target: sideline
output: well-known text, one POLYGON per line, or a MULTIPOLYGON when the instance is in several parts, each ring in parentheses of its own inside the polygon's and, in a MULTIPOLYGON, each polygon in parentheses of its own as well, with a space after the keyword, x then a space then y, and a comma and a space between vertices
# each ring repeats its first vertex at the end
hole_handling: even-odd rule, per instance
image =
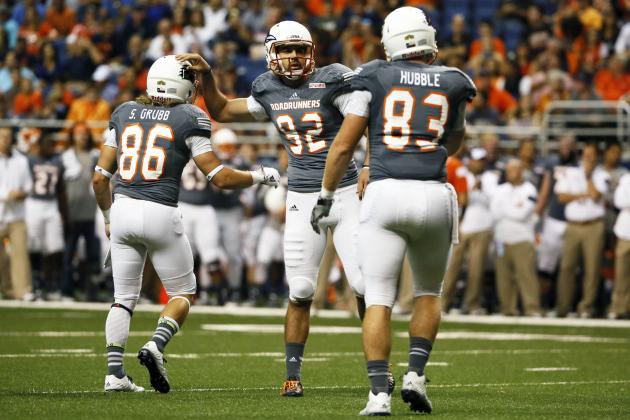
MULTIPOLYGON (((630 328, 630 320, 587 319, 571 318, 512 317, 497 315, 467 315, 444 314, 441 319, 447 323, 498 325, 542 326, 579 327, 630 328)), ((67 310, 108 311, 111 304, 107 303, 73 302, 25 302, 14 300, 0 300, 0 308, 48 309, 67 310)), ((263 308, 192 305, 190 313, 197 314, 266 317, 284 317, 286 308, 263 308)), ((312 309, 312 315, 320 318, 343 319, 353 318, 355 315, 347 311, 337 310, 322 310, 312 309)), ((134 311, 159 313, 164 305, 152 304, 138 304, 134 311)), ((398 321, 409 321, 409 315, 393 315, 392 319, 398 321)))

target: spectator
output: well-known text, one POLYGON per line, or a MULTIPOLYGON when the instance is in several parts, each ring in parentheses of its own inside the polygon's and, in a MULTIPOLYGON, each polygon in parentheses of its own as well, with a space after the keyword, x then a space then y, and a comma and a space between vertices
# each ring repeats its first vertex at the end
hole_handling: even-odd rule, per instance
POLYGON ((454 57, 458 58, 461 62, 466 62, 468 55, 468 49, 471 41, 471 37, 466 30, 466 21, 464 15, 460 14, 455 14, 451 20, 451 33, 449 37, 444 39, 440 42, 440 57, 443 61, 448 62, 454 57))
POLYGON ((223 5, 223 0, 208 0, 208 4, 203 7, 205 25, 209 30, 209 37, 211 41, 216 35, 216 34, 226 29, 227 25, 227 9, 223 5))
MULTIPOLYGON (((545 168, 543 164, 537 157, 537 153, 535 141, 533 138, 525 138, 520 141, 517 155, 522 165, 524 180, 534 185, 537 191, 540 189, 545 171, 545 168)), ((537 208, 536 214, 540 214, 542 212, 537 208)))
POLYGON ((471 150, 466 179, 468 187, 468 201, 459 227, 460 241, 453 249, 444 281, 442 300, 443 311, 447 311, 454 295, 457 281, 463 264, 464 257, 467 256, 468 277, 466 283, 466 290, 463 300, 462 308, 465 313, 478 314, 484 313, 481 303, 484 270, 489 246, 492 237, 493 221, 488 215, 490 211, 490 202, 492 195, 498 183, 498 174, 485 170, 486 160, 486 151, 480 147, 471 150))
MULTIPOLYGON (((211 39, 214 35, 214 29, 205 25, 203 10, 198 7, 191 9, 190 18, 190 23, 183 30, 183 36, 186 41, 186 43, 192 47, 197 47, 201 49, 201 54, 208 59, 211 57, 211 51, 208 44, 211 39)), ((257 1, 255 4, 259 4, 257 1)))
MULTIPOLYGON (((73 101, 71 105, 66 120, 74 122, 97 121, 101 121, 105 122, 109 120, 110 114, 110 104, 100 97, 96 87, 91 84, 86 90, 85 95, 73 101)), ((92 135, 94 139, 99 138, 103 130, 103 127, 94 127, 92 130, 92 135)))
POLYGON ((626 60, 630 55, 630 21, 627 21, 622 27, 616 40, 614 46, 614 54, 624 57, 626 60))
POLYGON ((487 102, 488 106, 496 110, 501 116, 502 120, 508 121, 513 115, 517 107, 517 103, 510 93, 496 86, 493 82, 491 77, 492 75, 486 70, 482 70, 476 80, 476 85, 479 92, 484 92, 487 97, 487 102))
POLYGON ((66 5, 64 0, 52 0, 51 4, 46 13, 46 22, 62 36, 66 36, 70 33, 76 22, 76 15, 74 10, 66 5))
POLYGON ((612 301, 608 313, 608 318, 613 319, 618 319, 630 313, 630 174, 625 174, 621 179, 615 192, 614 203, 617 208, 621 210, 615 225, 614 230, 617 237, 614 290, 613 288, 612 301))
POLYGON ((73 127, 70 138, 70 148, 61 155, 64 168, 64 177, 67 202, 67 213, 64 258, 64 272, 61 287, 62 299, 73 300, 74 296, 74 260, 78 245, 79 238, 83 237, 85 246, 85 254, 87 265, 87 285, 97 285, 96 277, 100 271, 100 245, 96 237, 95 226, 96 202, 92 192, 91 181, 98 154, 94 148, 94 144, 89 128, 83 123, 78 123, 73 127))
POLYGON ((597 167, 598 149, 596 144, 589 144, 584 148, 581 167, 567 169, 563 177, 559 179, 555 186, 559 201, 566 204, 565 213, 567 224, 561 258, 557 294, 556 310, 557 316, 564 317, 570 312, 574 294, 576 271, 581 255, 584 267, 583 293, 577 309, 581 317, 588 318, 593 316, 593 307, 599 285, 599 272, 604 242, 604 224, 605 204, 604 197, 607 193, 609 177, 604 171, 597 167))
POLYGON ((14 116, 22 118, 33 118, 37 117, 43 106, 43 98, 41 93, 38 89, 34 89, 32 81, 27 78, 22 78, 20 81, 20 85, 19 90, 14 99, 13 108, 14 116))
POLYGON ((457 195, 458 206, 460 216, 463 212, 463 210, 467 203, 468 185, 467 187, 466 168, 461 159, 464 150, 463 146, 458 152, 448 157, 446 162, 447 182, 453 186, 457 195))
POLYGON ((165 18, 160 21, 158 27, 158 34, 150 43, 146 54, 149 59, 154 60, 164 55, 164 44, 170 41, 174 53, 179 54, 187 52, 188 46, 185 39, 179 34, 173 33, 170 19, 165 18))
POLYGON ((608 61, 607 66, 599 70, 595 77, 595 89, 602 99, 607 100, 617 100, 630 92, 630 74, 625 71, 625 59, 621 56, 612 56, 608 61))
POLYGON ((497 52, 500 56, 505 57, 506 51, 504 42, 499 38, 494 36, 494 28, 490 20, 484 20, 479 24, 478 29, 479 37, 470 44, 470 58, 474 58, 479 55, 485 56, 490 55, 491 57, 493 53, 497 52))
POLYGON ((57 50, 52 42, 46 42, 42 45, 41 54, 41 58, 38 62, 35 68, 35 75, 41 80, 51 86, 57 80, 63 79, 63 73, 58 58, 57 50))
POLYGON ((25 199, 32 189, 32 179, 30 174, 28 160, 20 153, 12 150, 12 130, 3 126, 0 130, 0 250, 4 251, 4 243, 7 238, 10 244, 10 259, 11 297, 24 300, 33 300, 31 270, 27 247, 27 233, 25 221, 25 199))
POLYGON ((89 81, 96 67, 103 62, 104 56, 89 39, 85 34, 79 34, 73 33, 66 38, 67 48, 67 53, 61 65, 64 76, 66 80, 77 81, 89 81))
POLYGON ((496 281, 501 313, 505 315, 518 315, 517 306, 519 295, 524 314, 528 316, 540 316, 539 289, 535 271, 535 254, 534 241, 536 189, 533 185, 523 179, 523 166, 519 160, 513 159, 506 164, 506 176, 507 182, 498 187, 493 195, 490 207, 492 216, 496 221, 494 232, 497 256, 496 263, 496 281))
POLYGON ((480 91, 475 97, 472 102, 470 111, 467 114, 467 122, 473 125, 501 125, 501 119, 498 111, 494 108, 488 106, 488 93, 484 91, 480 91))

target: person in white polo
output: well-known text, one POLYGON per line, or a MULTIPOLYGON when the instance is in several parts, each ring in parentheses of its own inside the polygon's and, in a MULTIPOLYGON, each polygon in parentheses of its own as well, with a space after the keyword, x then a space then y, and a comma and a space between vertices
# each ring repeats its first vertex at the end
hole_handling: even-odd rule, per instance
POLYGON ((468 190, 468 200, 460 226, 460 243, 454 246, 444 282, 442 297, 443 311, 447 311, 452 300, 465 256, 468 260, 468 274, 462 308, 465 312, 475 314, 483 312, 481 304, 482 282, 489 245, 492 238, 493 220, 489 216, 491 195, 498 185, 499 175, 497 171, 486 171, 486 163, 487 151, 482 148, 475 148, 471 150, 466 174, 468 190))
POLYGON ((614 232, 617 238, 615 269, 615 280, 611 303, 608 314, 609 319, 616 319, 630 313, 630 172, 621 177, 619 184, 615 191, 614 200, 614 204, 621 212, 618 217, 614 227, 614 232))
POLYGON ((528 316, 540 316, 540 309, 539 286, 536 273, 535 249, 534 245, 536 216, 535 211, 537 196, 536 188, 529 182, 523 180, 523 163, 517 159, 511 159, 506 166, 506 182, 500 185, 494 192, 490 207, 492 216, 495 221, 494 237, 497 256, 496 263, 496 280, 501 314, 506 315, 518 315, 517 305, 519 296, 524 313, 528 316))
POLYGON ((566 204, 565 213, 567 224, 561 258, 556 301, 556 315, 562 317, 570 313, 574 294, 577 268, 582 257, 584 270, 583 293, 577 309, 581 317, 587 318, 592 316, 600 278, 600 270, 604 240, 604 224, 605 204, 604 197, 608 190, 609 175, 603 170, 597 167, 598 157, 598 146, 592 142, 584 147, 581 166, 574 168, 568 168, 564 175, 556 184, 555 188, 559 201, 566 204))

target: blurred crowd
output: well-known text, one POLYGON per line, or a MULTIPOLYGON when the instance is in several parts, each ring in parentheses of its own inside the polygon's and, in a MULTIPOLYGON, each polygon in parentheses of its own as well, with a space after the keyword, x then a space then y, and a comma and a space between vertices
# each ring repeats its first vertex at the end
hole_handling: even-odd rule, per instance
POLYGON ((201 53, 212 64, 222 90, 229 96, 248 96, 252 80, 266 69, 263 42, 269 26, 283 19, 297 20, 310 28, 314 38, 318 66, 341 62, 352 68, 375 58, 384 58, 379 37, 383 19, 389 11, 403 3, 423 7, 437 29, 440 62, 463 69, 475 80, 480 92, 470 112, 470 124, 530 126, 538 124, 545 108, 551 101, 561 99, 596 99, 615 100, 626 97, 630 89, 629 59, 630 41, 630 0, 409 0, 405 1, 301 0, 210 0, 206 1, 174 0, 58 0, 9 2, 0 4, 0 117, 66 119, 70 121, 107 120, 112 108, 144 92, 148 67, 158 56, 189 51, 201 53))
MULTIPOLYGON (((190 51, 202 54, 211 64, 221 90, 229 97, 249 96, 252 81, 266 69, 263 42, 269 26, 288 18, 305 24, 314 36, 317 66, 340 62, 352 68, 383 55, 379 37, 383 19, 390 10, 403 4, 424 8, 437 30, 440 63, 467 71, 480 90, 466 114, 469 126, 539 127, 546 107, 555 100, 629 100, 630 92, 630 0, 455 0, 359 1, 119 0, 27 0, 0 4, 0 120, 13 118, 67 121, 67 128, 55 134, 32 129, 0 129, 0 140, 10 144, 0 155, 0 273, 2 296, 27 299, 110 300, 109 272, 101 267, 108 248, 90 186, 90 177, 102 138, 102 130, 115 107, 144 93, 148 66, 159 56, 190 51), (41 218, 29 218, 28 202, 37 193, 55 202, 41 214, 60 222, 49 243, 41 243, 41 218), (12 162, 10 150, 26 154, 28 163, 12 162), (24 171, 23 185, 13 185, 19 171, 24 171), (14 192, 31 190, 30 199, 14 192), (100 120, 104 126, 85 125, 100 120)), ((518 151, 509 155, 497 134, 482 134, 479 149, 465 150, 449 161, 449 180, 458 188, 461 210, 460 239, 445 280, 445 311, 456 310, 468 313, 543 314, 622 317, 630 311, 630 297, 615 276, 629 281, 630 235, 625 201, 615 202, 615 192, 623 191, 621 154, 624 146, 613 141, 585 145, 588 139, 568 132, 558 140, 558 153, 543 161, 532 138, 520 138, 518 151), (507 220, 515 205, 521 220, 507 220)), ((281 244, 283 216, 282 196, 259 188, 237 193, 210 192, 209 204, 216 212, 216 223, 200 236, 216 237, 215 254, 196 249, 201 302, 215 304, 238 303, 281 305, 285 298, 281 244)), ((241 144, 237 131, 214 145, 232 165, 247 167, 265 159, 281 169, 286 168, 286 153, 272 141, 263 145, 241 144)), ((352 305, 343 281, 343 269, 330 250, 320 276, 319 302, 325 305, 352 305)), ((142 296, 149 300, 159 301, 160 292, 149 264, 142 296)), ((408 311, 410 303, 408 270, 403 271, 398 311, 408 311)), ((182 186, 194 189, 205 185, 192 168, 184 173, 182 186)))

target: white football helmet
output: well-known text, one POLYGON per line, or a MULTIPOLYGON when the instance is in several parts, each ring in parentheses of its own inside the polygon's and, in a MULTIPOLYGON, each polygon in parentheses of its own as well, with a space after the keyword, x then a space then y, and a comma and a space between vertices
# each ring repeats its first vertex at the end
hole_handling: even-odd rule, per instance
POLYGON ((311 35, 307 28, 298 22, 292 21, 283 21, 272 26, 265 40, 265 48, 268 67, 274 74, 294 80, 310 75, 315 70, 314 50, 314 46, 311 35), (304 60, 302 64, 302 68, 298 70, 289 68, 285 69, 282 62, 277 53, 277 47, 288 43, 303 44, 305 47, 305 55, 298 57, 304 60))
POLYGON ((421 9, 406 6, 393 10, 385 19, 382 32, 382 42, 388 61, 402 60, 427 55, 432 56, 431 63, 436 59, 438 50, 435 38, 436 32, 435 28, 429 23, 429 19, 421 9))
POLYGON ((195 88, 195 76, 193 72, 186 70, 190 63, 177 61, 174 54, 158 58, 150 67, 147 78, 147 93, 150 98, 157 102, 182 102, 184 103, 192 101, 195 88))

